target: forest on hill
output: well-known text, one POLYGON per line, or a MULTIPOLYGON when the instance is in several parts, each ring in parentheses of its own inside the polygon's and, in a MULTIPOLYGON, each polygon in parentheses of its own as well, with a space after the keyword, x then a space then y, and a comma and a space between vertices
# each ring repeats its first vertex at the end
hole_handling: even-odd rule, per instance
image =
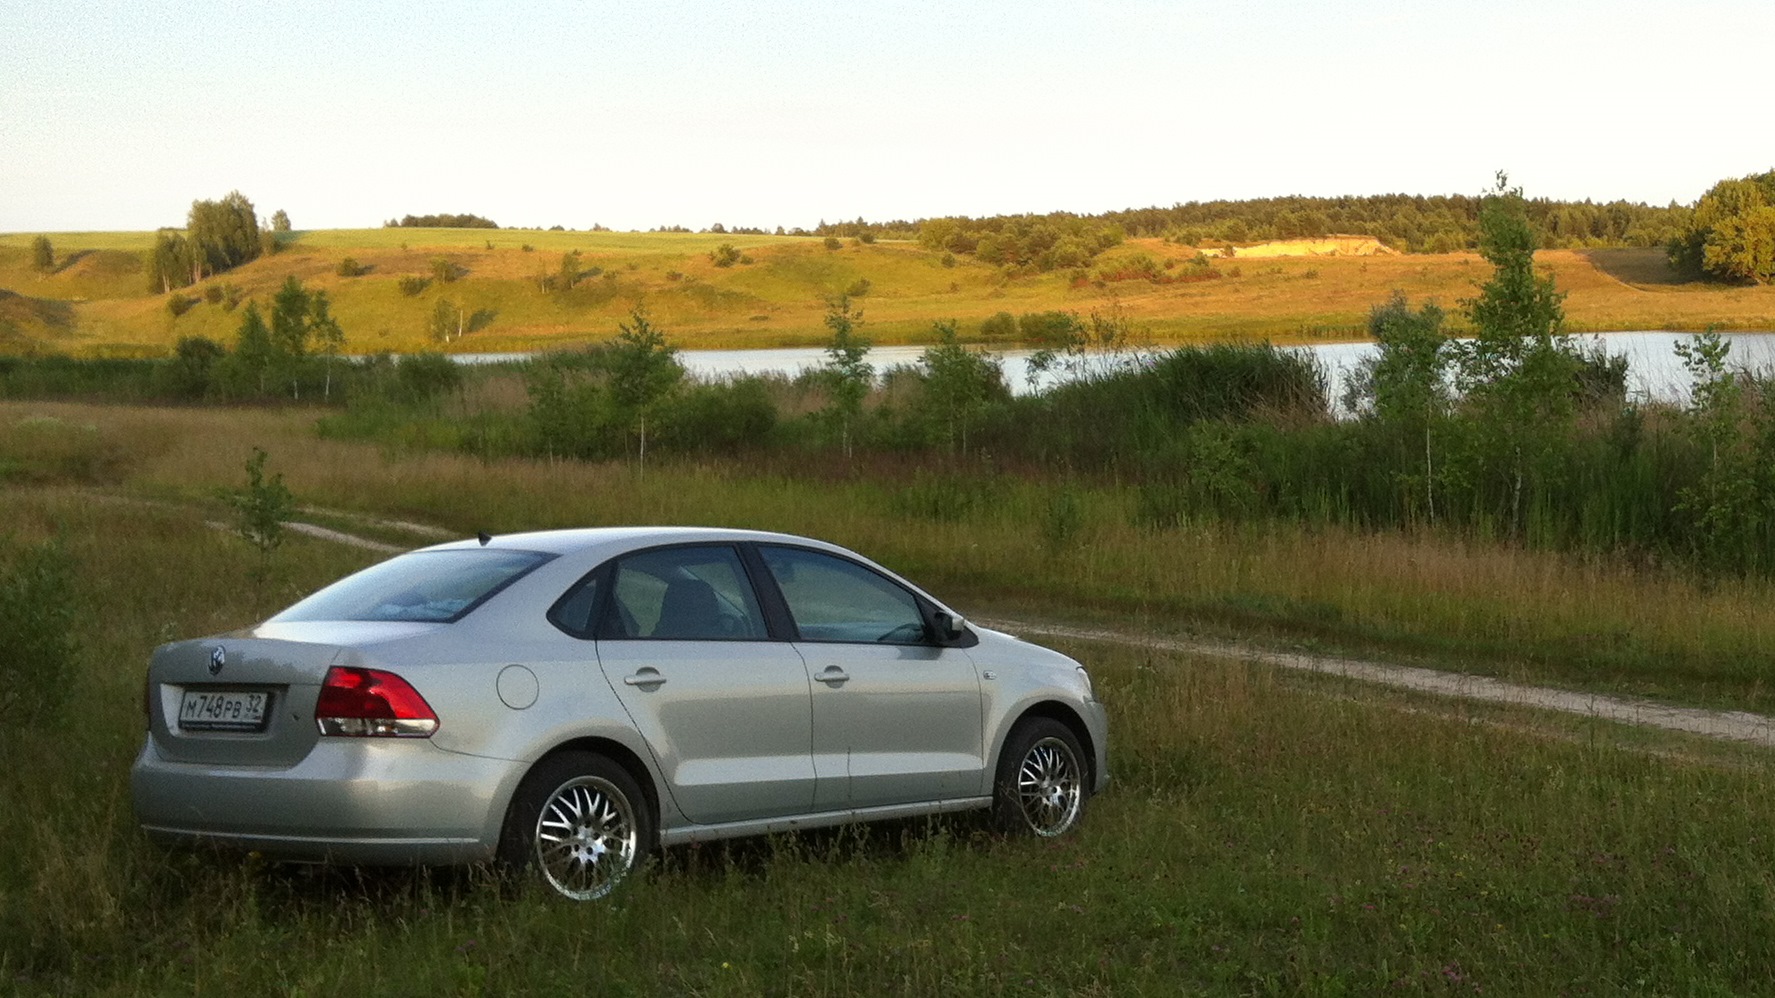
MULTIPOLYGON (((1184 245, 1206 247, 1292 239, 1314 239, 1334 234, 1371 236, 1390 248, 1406 253, 1446 253, 1476 248, 1479 236, 1480 196, 1387 194, 1371 196, 1312 197, 1292 196, 1244 200, 1193 201, 1168 207, 1129 208, 1095 215, 1060 212, 979 217, 953 216, 918 220, 821 222, 812 235, 917 240, 929 248, 976 254, 983 239, 998 247, 1035 245, 1033 251, 990 252, 1015 260, 1039 258, 1042 252, 1069 239, 1112 244, 1126 237, 1161 238, 1184 245)), ((1538 233, 1542 249, 1665 246, 1688 230, 1692 209, 1678 204, 1661 207, 1621 200, 1604 203, 1533 199, 1526 202, 1529 220, 1538 233)))

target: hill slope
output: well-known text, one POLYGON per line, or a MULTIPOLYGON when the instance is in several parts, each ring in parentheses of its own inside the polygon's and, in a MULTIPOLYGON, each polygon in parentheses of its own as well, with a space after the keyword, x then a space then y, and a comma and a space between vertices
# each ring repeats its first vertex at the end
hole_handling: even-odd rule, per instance
MULTIPOLYGON (((968 257, 950 259, 907 242, 848 243, 833 251, 814 238, 665 233, 587 233, 514 230, 376 229, 288 233, 282 251, 179 292, 198 302, 175 319, 164 295, 147 293, 141 259, 149 233, 51 234, 61 266, 46 276, 29 269, 29 234, 0 236, 0 287, 13 292, 0 307, 0 352, 47 350, 85 354, 161 354, 183 335, 231 341, 241 316, 229 302, 264 301, 291 275, 330 294, 351 353, 429 349, 428 322, 440 297, 463 311, 471 331, 447 349, 468 352, 536 349, 605 340, 631 308, 643 304, 676 345, 687 347, 768 347, 822 342, 825 298, 850 291, 865 313, 864 332, 882 344, 926 341, 936 320, 956 319, 966 337, 995 312, 1123 310, 1160 342, 1241 336, 1292 339, 1359 337, 1370 307, 1396 290, 1452 308, 1490 272, 1474 254, 1263 257, 1264 250, 1192 267, 1196 249, 1155 240, 1133 240, 1102 255, 1088 271, 1012 277, 968 257), (571 291, 545 290, 544 283, 576 249, 581 279, 571 291), (708 254, 723 242, 737 247, 751 261, 718 268, 708 254), (447 283, 430 278, 440 257, 461 276, 447 283), (402 277, 429 280, 416 295, 402 292, 402 277), (359 277, 338 275, 346 257, 365 268, 359 277)), ((1658 250, 1544 251, 1538 259, 1556 275, 1574 329, 1775 329, 1775 289, 1672 284, 1658 250)))

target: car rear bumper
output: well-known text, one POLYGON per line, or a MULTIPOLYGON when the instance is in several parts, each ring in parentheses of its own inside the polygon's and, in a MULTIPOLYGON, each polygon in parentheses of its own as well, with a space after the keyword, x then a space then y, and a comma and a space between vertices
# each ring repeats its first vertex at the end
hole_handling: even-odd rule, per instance
POLYGON ((370 864, 446 864, 490 859, 496 849, 505 806, 524 771, 524 763, 447 752, 422 739, 339 739, 322 739, 304 760, 291 767, 232 766, 178 762, 165 758, 149 740, 132 768, 132 793, 136 817, 154 840, 173 845, 207 845, 253 851, 284 859, 370 864))

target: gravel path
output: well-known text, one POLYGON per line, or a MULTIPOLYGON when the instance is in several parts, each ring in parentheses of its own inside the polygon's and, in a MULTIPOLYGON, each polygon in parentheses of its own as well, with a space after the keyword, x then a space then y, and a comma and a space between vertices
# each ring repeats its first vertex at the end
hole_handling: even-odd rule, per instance
POLYGON ((1408 690, 1472 700, 1538 708, 1641 726, 1691 733, 1711 738, 1775 747, 1775 718, 1752 713, 1673 706, 1640 699, 1518 684, 1493 678, 1313 654, 1272 650, 1223 642, 1162 638, 1122 631, 1081 629, 1005 620, 980 622, 1015 634, 1092 641, 1265 664, 1288 669, 1338 676, 1408 690))
MULTIPOLYGON (((355 535, 309 523, 296 521, 285 521, 282 526, 286 529, 312 537, 383 553, 396 553, 412 550, 411 546, 397 545, 355 535)), ((222 529, 233 529, 224 524, 211 522, 210 526, 222 529)))

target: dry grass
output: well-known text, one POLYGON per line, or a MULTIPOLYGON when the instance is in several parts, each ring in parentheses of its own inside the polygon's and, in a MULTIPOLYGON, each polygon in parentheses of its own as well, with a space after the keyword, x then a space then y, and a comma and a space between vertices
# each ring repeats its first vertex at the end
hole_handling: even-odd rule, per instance
MULTIPOLYGON (((1222 278, 1173 285, 1131 281, 1077 285, 1064 273, 1006 279, 998 269, 964 258, 951 268, 941 267, 939 255, 906 243, 848 244, 835 253, 808 238, 690 234, 548 233, 502 230, 377 229, 295 233, 283 252, 204 283, 235 286, 244 296, 265 299, 291 274, 331 294, 351 352, 410 351, 427 347, 427 320, 439 296, 484 317, 479 328, 451 348, 469 351, 525 350, 605 340, 628 310, 643 303, 681 347, 766 347, 823 342, 824 299, 867 279, 865 332, 883 344, 928 341, 932 322, 956 318, 966 334, 994 312, 1125 310, 1161 343, 1248 337, 1295 341, 1361 337, 1369 309, 1395 290, 1453 309, 1490 271, 1475 254, 1285 257, 1217 262, 1222 278), (537 280, 559 267, 562 254, 576 248, 584 269, 604 269, 568 294, 542 292, 537 280), (462 268, 464 278, 408 298, 397 289, 401 276, 429 276, 432 259, 441 255, 462 268), (727 241, 751 254, 754 263, 718 269, 707 251, 727 241), (371 269, 361 277, 340 278, 335 271, 347 255, 371 269)), ((60 254, 86 254, 47 279, 28 270, 28 236, 0 236, 0 285, 31 297, 79 301, 65 336, 50 343, 52 329, 26 323, 19 330, 56 350, 79 353, 162 352, 180 336, 200 335, 231 342, 240 315, 206 303, 174 321, 160 296, 143 294, 141 273, 129 266, 142 234, 52 234, 60 254)), ((1671 284, 1659 250, 1544 251, 1539 258, 1567 293, 1568 322, 1575 332, 1626 329, 1775 329, 1775 289, 1671 284)), ((1181 268, 1197 251, 1152 240, 1132 240, 1117 253, 1143 253, 1181 268)))

